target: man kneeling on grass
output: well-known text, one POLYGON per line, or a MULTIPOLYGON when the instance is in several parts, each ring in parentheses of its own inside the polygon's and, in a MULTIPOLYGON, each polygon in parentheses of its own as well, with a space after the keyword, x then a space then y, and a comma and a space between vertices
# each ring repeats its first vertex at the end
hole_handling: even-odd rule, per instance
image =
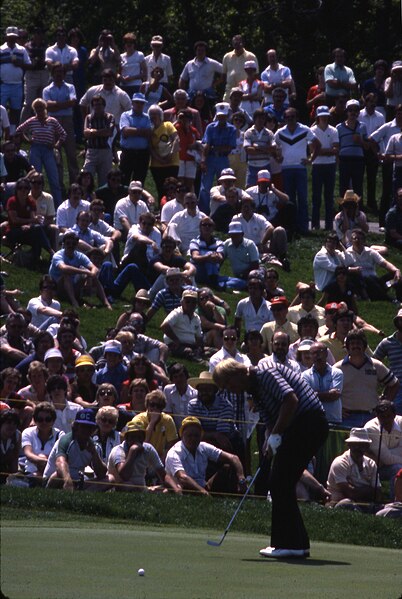
POLYGON ((210 444, 201 441, 203 431, 200 420, 193 416, 184 417, 180 430, 181 441, 177 442, 168 452, 166 459, 166 470, 184 490, 198 493, 209 496, 211 492, 223 493, 244 492, 247 487, 242 465, 238 457, 217 448, 210 444), (230 466, 219 469, 210 479, 206 480, 208 460, 230 466))
POLYGON ((116 483, 116 491, 163 491, 172 490, 176 493, 181 493, 181 489, 170 475, 165 470, 157 452, 151 444, 145 442, 146 432, 146 424, 138 421, 130 421, 122 432, 123 443, 113 448, 109 457, 108 464, 108 471, 109 481, 116 483), (147 472, 150 472, 158 477, 160 481, 160 485, 151 487, 147 487, 145 477, 147 472))

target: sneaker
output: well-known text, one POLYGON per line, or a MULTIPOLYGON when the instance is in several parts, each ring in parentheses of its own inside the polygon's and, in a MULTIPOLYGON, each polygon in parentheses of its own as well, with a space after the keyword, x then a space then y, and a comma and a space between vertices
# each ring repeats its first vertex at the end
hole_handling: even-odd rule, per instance
POLYGON ((287 549, 279 548, 277 549, 273 547, 269 546, 265 548, 260 550, 260 555, 264 557, 280 559, 293 558, 304 558, 309 557, 310 553, 309 550, 297 549, 287 549))

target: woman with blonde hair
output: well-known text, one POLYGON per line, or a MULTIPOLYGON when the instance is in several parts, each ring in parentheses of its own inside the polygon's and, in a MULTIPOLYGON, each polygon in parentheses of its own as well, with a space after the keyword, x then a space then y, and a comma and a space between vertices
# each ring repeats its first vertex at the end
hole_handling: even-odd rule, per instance
POLYGON ((119 417, 119 411, 114 406, 103 406, 98 411, 96 415, 96 420, 97 428, 92 438, 94 442, 99 455, 103 462, 107 463, 111 450, 116 446, 120 444, 120 434, 116 429, 119 417))

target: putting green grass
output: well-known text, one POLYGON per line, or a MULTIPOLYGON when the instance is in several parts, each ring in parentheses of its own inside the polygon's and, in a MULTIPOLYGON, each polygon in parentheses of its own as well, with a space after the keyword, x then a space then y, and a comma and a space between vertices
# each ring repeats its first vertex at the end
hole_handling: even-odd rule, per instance
POLYGON ((402 588, 401 552, 396 550, 323 543, 313 543, 311 558, 303 561, 289 560, 281 562, 259 558, 258 550, 268 542, 263 536, 229 533, 221 547, 207 546, 207 539, 219 540, 220 533, 199 530, 167 529, 106 523, 89 524, 78 519, 75 523, 54 522, 50 527, 47 521, 35 522, 3 520, 1 534, 1 576, 3 593, 11 599, 241 599, 339 598, 349 596, 359 599, 399 599, 402 588), (139 577, 137 573, 139 568, 145 568, 145 577, 139 577))

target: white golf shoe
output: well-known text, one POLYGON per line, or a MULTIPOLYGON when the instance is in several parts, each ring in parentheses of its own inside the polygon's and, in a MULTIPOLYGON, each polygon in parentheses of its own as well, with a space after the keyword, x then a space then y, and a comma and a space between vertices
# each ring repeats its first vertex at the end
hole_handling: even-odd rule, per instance
POLYGON ((289 558, 304 558, 309 557, 311 551, 300 549, 292 549, 276 548, 269 546, 260 550, 260 555, 264 557, 280 559, 289 558))

